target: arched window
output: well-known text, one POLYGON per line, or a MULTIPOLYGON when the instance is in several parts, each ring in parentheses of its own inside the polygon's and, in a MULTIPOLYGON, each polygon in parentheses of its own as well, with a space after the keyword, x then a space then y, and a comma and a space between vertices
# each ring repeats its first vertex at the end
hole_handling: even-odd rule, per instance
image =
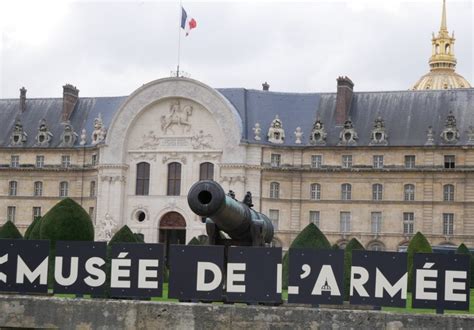
POLYGON ((43 184, 43 183, 39 181, 35 181, 37 182, 34 182, 34 196, 42 196, 43 184))
POLYGON ((446 201, 454 201, 454 185, 450 184, 445 184, 443 188, 443 200, 446 201))
POLYGON ((150 168, 150 164, 145 162, 142 162, 137 164, 136 169, 136 195, 148 195, 149 193, 149 188, 150 168))
POLYGON ((439 44, 436 44, 435 47, 435 53, 438 54, 439 54, 439 47, 440 49, 439 44))
POLYGON ((59 189, 59 196, 62 197, 68 197, 68 182, 62 181, 64 182, 60 182, 59 189))
POLYGON ((270 185, 270 198, 279 198, 279 196, 280 184, 277 182, 271 182, 270 185))
POLYGON ((385 246, 381 242, 377 241, 375 241, 368 244, 367 249, 371 251, 383 251, 385 250, 385 246))
POLYGON ((450 44, 446 44, 445 47, 445 54, 450 54, 450 44))
POLYGON ((344 200, 351 200, 351 191, 352 189, 351 184, 348 184, 346 183, 341 185, 341 199, 344 200))
POLYGON ((415 186, 412 184, 408 184, 404 185, 404 200, 407 201, 414 201, 415 199, 415 186))
POLYGON ((381 201, 383 198, 383 188, 382 184, 373 184, 372 187, 372 196, 374 201, 381 201))
POLYGON ((168 178, 167 195, 170 196, 179 196, 180 194, 181 180, 181 164, 176 162, 175 162, 168 164, 168 178))
POLYGON ((200 177, 199 175, 200 180, 213 180, 214 178, 214 164, 213 164, 209 162, 205 162, 200 164, 200 177))
POLYGON ((17 181, 10 181, 9 184, 9 196, 16 196, 17 194, 17 181))
POLYGON ((321 198, 321 185, 316 183, 312 183, 310 187, 310 198, 313 200, 320 200, 321 198))

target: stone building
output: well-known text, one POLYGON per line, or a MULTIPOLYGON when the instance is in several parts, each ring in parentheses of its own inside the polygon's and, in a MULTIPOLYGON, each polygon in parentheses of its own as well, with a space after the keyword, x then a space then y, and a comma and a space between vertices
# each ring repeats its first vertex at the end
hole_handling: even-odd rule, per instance
MULTIPOLYGON (((243 199, 246 191, 252 191, 254 208, 269 215, 276 228, 275 244, 287 248, 296 235, 310 222, 317 224, 332 242, 342 246, 352 237, 357 237, 367 248, 395 250, 406 244, 415 231, 422 231, 434 245, 466 244, 474 246, 474 117, 474 91, 466 81, 463 86, 431 84, 429 89, 389 92, 355 92, 353 82, 347 77, 337 78, 336 93, 273 93, 265 82, 261 91, 240 88, 215 89, 193 79, 174 77, 152 81, 125 97, 80 98, 78 89, 70 85, 63 86, 63 99, 28 99, 24 87, 20 91, 20 99, 0 99, 0 219, 13 220, 23 232, 35 216, 45 213, 52 205, 65 196, 73 197, 90 213, 95 222, 97 239, 107 239, 120 226, 126 224, 135 232, 143 234, 147 242, 183 243, 206 232, 200 218, 192 213, 187 205, 186 194, 193 183, 200 179, 214 179, 243 199)), ((442 75, 456 75, 453 66, 442 75)))

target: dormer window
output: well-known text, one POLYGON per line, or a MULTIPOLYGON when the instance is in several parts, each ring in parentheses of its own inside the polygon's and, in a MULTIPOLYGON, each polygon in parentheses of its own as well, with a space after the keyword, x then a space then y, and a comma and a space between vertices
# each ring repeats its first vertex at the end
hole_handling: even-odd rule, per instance
POLYGON ((339 141, 338 145, 355 145, 357 144, 358 136, 353 126, 351 119, 349 117, 349 119, 345 121, 344 126, 340 133, 339 141))
POLYGON ((324 145, 326 144, 326 140, 327 134, 325 130, 324 125, 320 119, 318 118, 314 124, 313 123, 313 128, 310 137, 310 143, 313 144, 320 145, 324 145))
POLYGON ((385 128, 384 120, 379 116, 380 117, 377 117, 374 123, 374 126, 371 133, 371 140, 370 145, 388 145, 388 135, 385 128))
POLYGON ((284 129, 283 128, 282 121, 280 120, 278 115, 277 114, 275 118, 272 122, 268 131, 267 137, 269 142, 277 144, 281 144, 284 143, 285 135, 284 129))

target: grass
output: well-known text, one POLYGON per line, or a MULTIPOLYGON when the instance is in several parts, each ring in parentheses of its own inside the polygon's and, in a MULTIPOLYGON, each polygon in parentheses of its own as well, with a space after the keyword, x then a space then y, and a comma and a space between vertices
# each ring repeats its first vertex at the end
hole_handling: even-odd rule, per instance
MULTIPOLYGON (((407 297, 407 308, 385 307, 382 308, 383 311, 398 313, 406 313, 429 314, 434 314, 436 313, 435 309, 414 309, 411 307, 412 301, 412 294, 408 292, 407 297)), ((168 283, 163 283, 163 292, 162 297, 152 297, 150 301, 159 301, 177 303, 179 302, 178 299, 174 299, 168 298, 168 283)), ((451 310, 444 312, 447 314, 474 314, 474 289, 471 289, 470 298, 470 307, 469 311, 459 311, 451 310)), ((76 295, 62 294, 55 294, 56 297, 74 298, 76 295)), ((288 296, 287 290, 283 290, 282 295, 283 300, 287 302, 288 296)), ((85 295, 84 298, 89 300, 90 296, 89 295, 85 295)), ((221 304, 221 302, 216 302, 217 304, 221 304)))

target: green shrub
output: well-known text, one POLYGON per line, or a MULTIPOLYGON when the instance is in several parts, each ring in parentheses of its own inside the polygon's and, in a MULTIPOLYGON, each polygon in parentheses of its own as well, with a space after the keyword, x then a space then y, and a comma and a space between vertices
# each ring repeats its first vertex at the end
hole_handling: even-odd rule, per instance
POLYGON ((30 239, 31 234, 35 225, 36 225, 39 220, 40 222, 41 217, 35 217, 33 221, 28 227, 25 233, 24 238, 26 239, 30 239))
POLYGON ((134 234, 127 225, 124 225, 120 230, 116 232, 109 242, 109 246, 114 244, 117 243, 125 243, 129 242, 131 243, 135 243, 139 242, 134 234))
POLYGON ((137 242, 144 243, 145 243, 144 239, 144 235, 140 233, 134 233, 135 239, 136 237, 137 242))
POLYGON ((413 277, 413 258, 415 253, 432 253, 432 249, 431 246, 423 234, 418 231, 413 237, 410 242, 407 249, 407 254, 408 252, 407 258, 408 280, 408 292, 411 292, 413 277))
POLYGON ((40 239, 50 239, 52 248, 54 249, 56 241, 60 240, 71 241, 94 241, 94 228, 91 220, 87 212, 78 204, 70 198, 66 198, 58 203, 52 208, 42 217, 40 229, 40 239))
MULTIPOLYGON (((317 226, 311 223, 305 227, 295 239, 290 246, 290 248, 312 248, 318 250, 327 250, 331 249, 331 245, 323 233, 319 229, 317 226)), ((284 256, 282 261, 283 265, 283 288, 288 288, 289 272, 289 250, 284 256)))
POLYGON ((39 240, 40 238, 40 233, 42 222, 42 217, 37 217, 30 226, 32 228, 27 239, 32 240, 39 240))
POLYGON ((13 222, 9 221, 7 221, 4 225, 0 227, 0 239, 23 239, 23 237, 13 222))
POLYGON ((335 250, 339 250, 340 248, 338 244, 336 243, 332 245, 331 248, 331 249, 335 250))
POLYGON ((352 238, 346 246, 344 252, 344 300, 349 300, 350 279, 351 275, 352 259, 352 251, 355 250, 365 250, 363 246, 356 238, 352 238))
POLYGON ((470 287, 473 288, 474 288, 474 256, 466 246, 464 243, 461 243, 457 250, 456 249, 456 254, 466 254, 470 255, 470 287))

